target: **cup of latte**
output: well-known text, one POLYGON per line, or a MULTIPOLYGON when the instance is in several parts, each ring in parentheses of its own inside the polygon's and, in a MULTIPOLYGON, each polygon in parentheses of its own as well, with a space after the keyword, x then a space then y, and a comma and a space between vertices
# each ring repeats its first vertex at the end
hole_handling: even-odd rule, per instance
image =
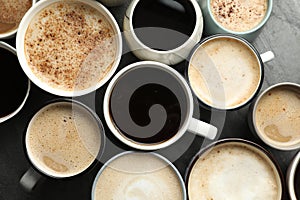
POLYGON ((123 152, 123 153, 119 154, 109 160, 100 170, 95 178, 92 190, 92 200, 113 199, 124 199, 163 200, 171 199, 174 200, 187 200, 186 194, 185 185, 180 174, 174 165, 168 160, 160 155, 153 153, 123 152))
POLYGON ((291 200, 299 200, 300 198, 300 186, 299 188, 300 182, 300 152, 298 152, 292 161, 288 169, 287 174, 287 184, 290 197, 291 200))
POLYGON ((92 0, 48 0, 46 1, 40 1, 29 10, 21 21, 19 30, 16 39, 16 45, 19 61, 24 71, 33 83, 42 89, 50 93, 60 96, 71 97, 83 95, 96 90, 108 81, 115 71, 119 64, 122 52, 122 41, 120 31, 117 23, 112 15, 103 5, 96 1, 92 0))
POLYGON ((24 188, 30 191, 32 190, 41 177, 48 177, 56 179, 67 178, 75 176, 84 172, 94 163, 99 160, 103 151, 105 140, 104 129, 101 122, 96 113, 80 102, 68 99, 58 99, 49 103, 38 111, 32 118, 27 127, 25 137, 25 146, 26 154, 32 166, 21 178, 20 183, 24 188))
POLYGON ((270 154, 261 147, 254 143, 245 140, 231 138, 233 139, 225 139, 217 141, 199 152, 192 160, 186 172, 186 183, 189 200, 206 200, 210 199, 217 200, 225 200, 223 199, 238 200, 244 199, 251 200, 281 200, 284 186, 282 174, 278 165, 270 154))
POLYGON ((192 117, 194 109, 193 96, 187 83, 183 77, 174 69, 162 63, 151 61, 142 61, 128 65, 117 73, 108 85, 104 98, 103 105, 104 117, 109 128, 116 137, 125 144, 131 147, 142 150, 158 150, 170 146, 178 140, 188 131, 212 140, 217 136, 217 127, 192 117))
POLYGON ((170 0, 132 0, 127 10, 124 19, 123 27, 126 40, 128 45, 135 56, 142 60, 151 60, 163 63, 169 65, 174 65, 186 59, 190 51, 201 39, 203 28, 203 19, 201 10, 197 0, 170 0))
POLYGON ((191 53, 187 63, 186 74, 187 79, 194 94, 199 100, 204 107, 222 110, 236 110, 246 105, 252 101, 258 93, 263 82, 264 74, 264 62, 270 61, 274 58, 274 54, 270 51, 260 55, 257 50, 246 40, 240 37, 230 34, 217 34, 204 39, 195 47, 191 53))
POLYGON ((292 150, 300 148, 300 102, 300 85, 295 83, 286 82, 282 83, 279 83, 272 86, 267 89, 259 95, 255 102, 253 102, 250 108, 249 115, 249 126, 254 134, 258 136, 261 140, 271 147, 282 150, 292 150))
POLYGON ((3 0, 1 1, 0 12, 0 39, 5 39, 13 37, 14 35, 17 31, 20 23, 22 19, 25 14, 36 2, 36 0, 21 0, 23 1, 15 0, 3 0))
POLYGON ((233 34, 238 35, 245 38, 250 41, 252 41, 257 37, 261 30, 268 20, 271 14, 273 5, 273 0, 203 0, 199 2, 203 13, 204 19, 204 34, 209 35, 219 33, 229 33, 233 34))

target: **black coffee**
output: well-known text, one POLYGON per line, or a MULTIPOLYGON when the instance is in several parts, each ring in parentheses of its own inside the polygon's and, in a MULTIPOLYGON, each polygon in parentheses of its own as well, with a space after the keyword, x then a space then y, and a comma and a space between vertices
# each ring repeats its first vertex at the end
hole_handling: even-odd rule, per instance
POLYGON ((187 116, 187 111, 188 101, 183 87, 174 76, 163 70, 151 65, 145 65, 142 67, 134 68, 121 76, 112 91, 110 102, 110 113, 115 124, 115 125, 125 137, 139 143, 146 143, 150 144, 160 143, 170 139, 178 132, 187 116))
POLYGON ((135 33, 140 41, 147 46, 153 49, 160 50, 169 50, 174 49, 180 46, 185 43, 192 34, 194 30, 196 22, 196 14, 192 3, 188 0, 140 0, 136 6, 135 10, 133 14, 133 25, 135 33))
POLYGON ((28 84, 28 79, 22 70, 20 66, 16 55, 7 50, 0 47, 0 56, 1 70, 0 77, 1 75, 0 82, 1 93, 0 104, 0 118, 8 115, 15 111, 23 102, 27 92, 28 84))
POLYGON ((294 180, 294 184, 295 192, 297 199, 300 199, 300 163, 298 163, 298 165, 296 169, 294 180))

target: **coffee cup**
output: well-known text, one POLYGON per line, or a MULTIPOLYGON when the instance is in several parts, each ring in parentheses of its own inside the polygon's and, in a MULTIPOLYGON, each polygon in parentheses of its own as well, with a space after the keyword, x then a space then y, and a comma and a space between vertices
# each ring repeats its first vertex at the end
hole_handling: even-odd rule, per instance
POLYGON ((96 113, 83 104, 77 101, 69 99, 58 99, 48 103, 34 114, 27 127, 24 140, 26 154, 32 166, 21 178, 20 183, 27 191, 32 191, 37 183, 41 178, 64 179, 76 176, 86 171, 95 163, 99 160, 104 150, 105 138, 104 129, 101 122, 96 113))
POLYGON ((246 105, 252 101, 258 93, 263 82, 264 74, 264 63, 274 59, 274 54, 270 51, 263 54, 259 54, 255 47, 246 40, 237 36, 229 34, 218 34, 206 38, 199 43, 192 51, 188 59, 186 71, 186 76, 193 92, 203 106, 207 108, 212 108, 220 110, 236 110, 246 105))
POLYGON ((115 71, 119 64, 122 52, 122 41, 120 31, 117 23, 112 15, 103 5, 96 1, 90 0, 77 0, 73 1, 55 0, 49 1, 40 1, 31 8, 25 15, 20 24, 20 28, 17 34, 16 41, 16 45, 18 57, 23 70, 32 82, 42 89, 52 94, 68 97, 80 96, 96 90, 106 83, 115 71))
POLYGON ((280 168, 274 159, 271 154, 258 145, 252 142, 240 139, 231 138, 229 139, 222 139, 210 145, 203 149, 193 158, 188 167, 186 173, 186 184, 189 200, 196 200, 212 199, 217 200, 226 199, 237 200, 241 199, 258 200, 281 200, 284 193, 283 190, 284 187, 283 178, 280 168))
POLYGON ((293 200, 299 200, 300 198, 300 192, 299 188, 300 178, 300 166, 299 162, 300 158, 300 152, 298 152, 290 164, 290 165, 287 171, 287 185, 289 193, 290 199, 293 200))
POLYGON ((198 3, 196 0, 177 0, 173 1, 159 0, 147 1, 149 0, 133 0, 129 6, 125 14, 123 27, 124 31, 124 35, 130 48, 135 56, 142 60, 151 60, 161 62, 169 65, 173 65, 185 60, 193 46, 198 42, 199 42, 202 35, 203 23, 202 13, 198 3))
POLYGON ((15 116, 23 107, 29 95, 30 89, 30 82, 20 67, 16 54, 16 50, 11 46, 1 41, 0 42, 0 62, 2 63, 1 72, 1 76, 0 83, 1 87, 0 114, 0 123, 4 122, 9 119, 15 116))
POLYGON ((20 21, 25 14, 36 2, 36 0, 28 0, 20 1, 10 0, 6 0, 8 1, 3 1, 1 2, 0 15, 0 39, 7 39, 13 37, 16 33, 18 29, 20 21))
POLYGON ((300 85, 295 83, 285 82, 276 84, 268 88, 260 94, 257 98, 255 102, 253 102, 250 108, 248 118, 249 126, 254 134, 258 136, 263 142, 272 147, 281 150, 292 150, 300 148, 300 134, 299 136, 300 124, 299 112, 300 106, 300 85))
POLYGON ((249 41, 253 41, 259 34, 261 30, 268 20, 271 14, 273 5, 273 0, 244 1, 236 0, 227 1, 225 0, 204 0, 199 2, 200 6, 202 10, 204 19, 204 31, 205 35, 208 35, 220 33, 229 33, 241 36, 249 41))
POLYGON ((152 199, 162 199, 185 200, 187 199, 185 185, 180 174, 174 165, 168 160, 159 154, 135 152, 129 151, 131 152, 124 152, 113 157, 100 169, 94 181, 92 191, 92 200, 109 199, 141 199, 145 200, 152 199))
POLYGON ((187 131, 206 137, 212 140, 217 136, 217 128, 209 124, 196 119, 192 118, 194 108, 193 97, 188 85, 182 76, 174 69, 164 64, 153 61, 141 61, 130 65, 124 68, 115 75, 108 86, 104 97, 103 108, 105 120, 109 128, 116 137, 122 142, 131 147, 142 150, 154 150, 164 148, 176 142, 187 131))

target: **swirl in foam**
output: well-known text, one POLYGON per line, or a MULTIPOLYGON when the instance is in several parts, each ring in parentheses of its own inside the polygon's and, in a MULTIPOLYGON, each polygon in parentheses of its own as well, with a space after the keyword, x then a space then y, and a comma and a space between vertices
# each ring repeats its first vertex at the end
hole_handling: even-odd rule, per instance
POLYGON ((178 200, 183 198, 183 193, 180 181, 179 182, 178 176, 174 171, 174 169, 161 159, 153 154, 149 154, 129 153, 117 158, 111 162, 109 164, 101 173, 96 183, 95 191, 95 200, 101 199, 128 200, 163 200, 167 199, 178 200))

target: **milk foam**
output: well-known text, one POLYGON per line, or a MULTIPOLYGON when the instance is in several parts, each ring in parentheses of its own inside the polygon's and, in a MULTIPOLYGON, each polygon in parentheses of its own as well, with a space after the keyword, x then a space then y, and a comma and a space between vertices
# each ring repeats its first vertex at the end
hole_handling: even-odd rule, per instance
POLYGON ((49 175, 56 177, 66 177, 78 174, 88 168, 95 159, 99 151, 101 142, 100 134, 97 122, 87 111, 77 105, 72 105, 69 103, 56 103, 47 106, 38 112, 33 118, 28 127, 26 138, 26 144, 29 156, 34 165, 49 175))
POLYGON ((210 7, 212 13, 215 19, 219 24, 227 29, 238 32, 248 31, 256 27, 265 17, 268 7, 268 0, 211 0, 210 7))
POLYGON ((240 41, 228 38, 216 38, 206 42, 198 48, 192 56, 188 72, 190 84, 193 90, 200 99, 207 104, 219 108, 233 108, 245 103, 254 95, 259 85, 261 77, 260 65, 256 56, 250 48, 240 41))
POLYGON ((198 159, 193 167, 189 179, 188 186, 189 200, 206 200, 210 199, 217 200, 222 200, 226 199, 231 200, 277 200, 281 199, 281 193, 277 190, 281 190, 281 186, 278 174, 275 174, 274 167, 267 158, 242 145, 236 144, 227 144, 214 147, 213 150, 202 156, 198 159))
POLYGON ((291 88, 280 86, 272 89, 263 96, 258 103, 256 109, 255 118, 258 130, 265 139, 275 144, 281 146, 291 146, 300 143, 300 90, 296 88, 291 88))
POLYGON ((163 200, 168 199, 177 200, 183 200, 183 193, 180 182, 177 175, 171 166, 169 166, 166 162, 151 154, 144 154, 130 153, 122 156, 111 162, 104 170, 97 181, 95 191, 95 200, 105 199, 122 200, 163 200))

